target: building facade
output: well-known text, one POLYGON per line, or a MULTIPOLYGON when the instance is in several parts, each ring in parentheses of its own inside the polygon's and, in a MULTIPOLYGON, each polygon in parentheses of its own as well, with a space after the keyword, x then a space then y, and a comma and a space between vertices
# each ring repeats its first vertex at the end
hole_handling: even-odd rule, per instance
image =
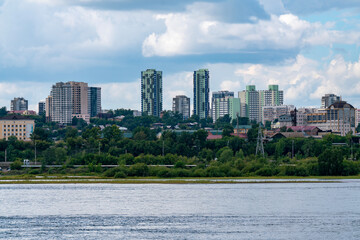
POLYGON ((229 114, 229 98, 233 98, 234 96, 234 92, 224 91, 217 91, 219 92, 214 92, 212 93, 211 110, 211 116, 214 122, 219 118, 225 116, 223 115, 229 114))
POLYGON ((283 91, 280 91, 278 85, 269 85, 267 90, 263 90, 257 91, 255 85, 248 85, 245 90, 238 93, 239 98, 241 99, 241 103, 244 103, 245 108, 242 113, 242 117, 247 117, 251 120, 255 120, 257 122, 263 122, 262 108, 265 106, 278 106, 283 105, 283 91))
POLYGON ((51 119, 52 113, 52 96, 50 95, 46 98, 45 105, 45 114, 46 120, 47 122, 51 122, 53 120, 51 119))
POLYGON ((324 109, 328 108, 328 107, 334 103, 342 100, 341 96, 338 96, 334 94, 324 94, 326 95, 321 98, 321 108, 324 109))
POLYGON ((343 136, 350 132, 355 135, 355 127, 356 129, 355 122, 356 117, 355 108, 351 105, 344 101, 337 101, 324 110, 320 111, 316 113, 312 113, 307 115, 307 121, 308 125, 315 126, 323 131, 327 131, 331 130, 332 132, 337 133, 343 136))
POLYGON ((46 120, 51 121, 58 122, 62 124, 70 124, 73 117, 80 118, 89 123, 91 114, 95 114, 94 116, 101 111, 101 88, 88 87, 88 84, 83 82, 59 82, 52 86, 52 89, 48 98, 46 98, 45 108, 46 116, 46 120))
POLYGON ((44 101, 40 101, 38 104, 38 115, 45 115, 45 109, 46 111, 45 107, 46 103, 44 101))
POLYGON ((243 102, 245 105, 244 113, 246 114, 241 117, 247 117, 251 120, 256 120, 254 121, 259 122, 261 120, 260 115, 261 117, 260 110, 260 102, 259 93, 256 89, 255 85, 248 85, 247 87, 246 85, 246 90, 239 92, 238 95, 242 104, 243 102))
POLYGON ((97 116, 97 114, 101 112, 101 88, 99 87, 89 87, 88 90, 88 112, 91 118, 97 116))
POLYGON ((236 119, 241 116, 241 103, 240 98, 229 98, 228 101, 229 111, 229 115, 232 120, 236 119))
POLYGON ((279 86, 277 85, 269 85, 268 88, 268 90, 260 90, 259 93, 260 102, 262 106, 278 106, 283 105, 283 91, 279 90, 279 86))
POLYGON ((183 119, 188 119, 190 116, 190 98, 187 97, 183 95, 180 95, 173 98, 172 110, 175 114, 177 112, 183 115, 183 119))
POLYGON ((48 99, 51 100, 51 113, 50 117, 51 121, 58 122, 62 124, 71 124, 72 120, 73 109, 72 106, 72 94, 71 87, 70 83, 66 83, 60 82, 52 86, 51 94, 51 98, 48 99))
POLYGON ((162 71, 157 71, 154 69, 149 69, 141 72, 141 110, 143 114, 147 115, 151 115, 155 116, 160 117, 160 113, 162 112, 163 99, 162 84, 162 71))
POLYGON ((25 99, 21 97, 17 97, 19 98, 13 98, 15 99, 11 100, 11 105, 10 110, 13 111, 21 111, 28 110, 28 100, 25 99))
POLYGON ((292 105, 282 105, 278 106, 263 106, 262 109, 262 123, 264 124, 268 121, 272 122, 276 119, 280 119, 278 118, 282 115, 289 115, 291 111, 295 109, 296 108, 292 105))
POLYGON ((69 83, 71 87, 71 91, 72 111, 73 114, 83 114, 88 113, 88 84, 83 82, 75 82, 71 81, 69 83))
POLYGON ((194 71, 193 78, 194 103, 193 102, 194 110, 194 115, 198 115, 201 120, 210 116, 210 110, 209 95, 210 91, 209 84, 209 70, 207 69, 200 69, 196 71, 194 71))
POLYGON ((18 115, 7 115, 7 116, 0 118, 0 139, 4 139, 8 140, 9 137, 13 136, 22 141, 30 141, 31 139, 31 134, 33 133, 35 126, 35 121, 26 117, 18 115))

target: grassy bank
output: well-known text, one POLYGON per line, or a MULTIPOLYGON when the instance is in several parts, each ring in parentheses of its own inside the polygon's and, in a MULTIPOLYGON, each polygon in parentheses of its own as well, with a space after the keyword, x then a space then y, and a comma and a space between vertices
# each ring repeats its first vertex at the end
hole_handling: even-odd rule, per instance
POLYGON ((282 176, 268 177, 235 177, 227 178, 229 177, 215 178, 164 178, 148 177, 138 178, 140 177, 132 178, 124 178, 120 179, 95 176, 80 176, 58 175, 15 175, 11 176, 4 176, 0 177, 0 184, 33 184, 80 183, 100 183, 123 184, 196 184, 238 184, 261 183, 313 183, 336 182, 340 182, 340 180, 351 179, 360 179, 360 176, 319 176, 297 177, 282 176))

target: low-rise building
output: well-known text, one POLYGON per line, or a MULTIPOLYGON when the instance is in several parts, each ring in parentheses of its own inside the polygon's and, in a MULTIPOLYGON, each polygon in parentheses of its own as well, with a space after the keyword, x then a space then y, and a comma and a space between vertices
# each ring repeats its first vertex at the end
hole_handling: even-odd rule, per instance
POLYGON ((279 117, 283 115, 290 114, 291 111, 294 110, 294 106, 292 105, 282 105, 278 106, 263 106, 262 109, 262 121, 264 125, 266 122, 267 121, 273 122, 275 119, 279 119, 279 117))
POLYGON ((0 119, 0 139, 4 139, 9 140, 7 139, 11 136, 15 136, 18 140, 26 141, 30 141, 31 139, 31 135, 33 132, 35 128, 35 123, 34 119, 31 119, 27 117, 18 115, 8 115, 1 118, 0 119))
POLYGON ((307 116, 307 121, 309 125, 315 126, 324 131, 332 131, 333 133, 337 133, 343 136, 350 132, 355 135, 355 117, 356 119, 355 112, 355 108, 350 104, 344 101, 339 101, 334 103, 329 107, 321 112, 309 114, 307 116))

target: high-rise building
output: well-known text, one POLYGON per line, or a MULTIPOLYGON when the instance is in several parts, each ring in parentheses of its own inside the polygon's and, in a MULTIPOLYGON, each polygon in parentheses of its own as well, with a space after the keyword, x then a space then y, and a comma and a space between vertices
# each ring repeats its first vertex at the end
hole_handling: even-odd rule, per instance
POLYGON ((232 120, 236 119, 241 116, 241 103, 240 98, 229 98, 228 101, 229 111, 229 115, 232 120))
POLYGON ((188 119, 190 116, 190 98, 187 97, 183 95, 179 95, 174 98, 173 99, 172 110, 175 114, 177 112, 183 115, 183 119, 188 119))
POLYGON ((200 119, 203 119, 208 117, 210 113, 209 94, 210 90, 209 85, 209 70, 207 69, 199 69, 198 71, 194 71, 193 79, 194 99, 194 115, 198 115, 200 119))
POLYGON ((141 72, 141 110, 143 114, 157 116, 159 117, 162 110, 162 94, 163 96, 162 89, 162 71, 157 71, 154 69, 149 69, 141 72))
POLYGON ((101 112, 101 88, 99 87, 89 87, 88 90, 88 112, 90 115, 90 117, 94 117, 99 113, 101 112))
POLYGON ((28 110, 28 100, 27 100, 22 97, 17 97, 19 98, 13 98, 15 99, 11 100, 11 105, 10 110, 13 111, 21 111, 28 110))
POLYGON ((268 88, 268 90, 261 90, 259 91, 260 95, 260 101, 262 106, 278 106, 283 105, 283 91, 279 90, 279 86, 277 85, 269 85, 268 88))
POLYGON ((321 108, 323 109, 327 108, 334 103, 342 100, 341 96, 338 96, 334 94, 324 94, 326 95, 321 98, 321 108))
POLYGON ((51 116, 53 115, 52 112, 52 96, 50 95, 46 98, 45 105, 45 112, 46 120, 47 122, 51 122, 52 121, 51 116))
POLYGON ((71 85, 72 84, 68 83, 59 82, 52 86, 51 94, 51 98, 47 98, 51 101, 51 113, 50 117, 51 121, 58 122, 64 124, 70 124, 72 120, 73 109, 72 100, 72 92, 71 85))
POLYGON ((45 102, 44 101, 40 101, 38 104, 38 115, 45 115, 45 102))
POLYGON ((45 108, 46 112, 46 117, 47 121, 51 121, 58 122, 63 124, 67 124, 71 123, 73 117, 80 118, 89 123, 91 111, 95 112, 96 114, 101 111, 101 88, 89 88, 87 83, 81 82, 66 82, 68 83, 59 82, 52 86, 52 89, 50 95, 46 100, 45 108))
POLYGON ((75 117, 80 118, 88 122, 90 121, 89 109, 88 104, 88 84, 83 82, 75 82, 71 81, 69 83, 71 87, 71 91, 72 111, 72 117, 75 117))
POLYGON ((217 91, 219 92, 214 92, 212 93, 211 110, 211 116, 214 122, 219 118, 225 116, 223 115, 229 114, 229 103, 228 99, 234 97, 234 92, 224 91, 217 91))
POLYGON ((241 103, 245 103, 245 110, 243 111, 243 115, 245 112, 245 117, 247 117, 251 120, 254 120, 258 122, 261 122, 263 118, 262 113, 262 107, 267 106, 279 106, 283 104, 283 91, 280 91, 278 85, 269 85, 269 90, 263 90, 257 91, 255 85, 248 85, 245 90, 239 93, 239 98, 241 99, 241 103))
POLYGON ((245 103, 245 113, 246 115, 241 117, 248 117, 250 121, 251 120, 256 120, 254 121, 260 122, 261 118, 260 110, 260 106, 259 93, 256 89, 255 85, 248 85, 245 90, 238 93, 241 103, 245 103))

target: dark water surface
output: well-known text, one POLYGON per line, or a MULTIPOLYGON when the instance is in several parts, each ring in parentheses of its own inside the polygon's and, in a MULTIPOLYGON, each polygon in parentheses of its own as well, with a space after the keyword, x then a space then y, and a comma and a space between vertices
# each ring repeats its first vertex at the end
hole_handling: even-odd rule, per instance
POLYGON ((0 239, 360 239, 360 180, 344 180, 339 183, 268 183, 246 184, 28 184, 0 184, 0 239))

